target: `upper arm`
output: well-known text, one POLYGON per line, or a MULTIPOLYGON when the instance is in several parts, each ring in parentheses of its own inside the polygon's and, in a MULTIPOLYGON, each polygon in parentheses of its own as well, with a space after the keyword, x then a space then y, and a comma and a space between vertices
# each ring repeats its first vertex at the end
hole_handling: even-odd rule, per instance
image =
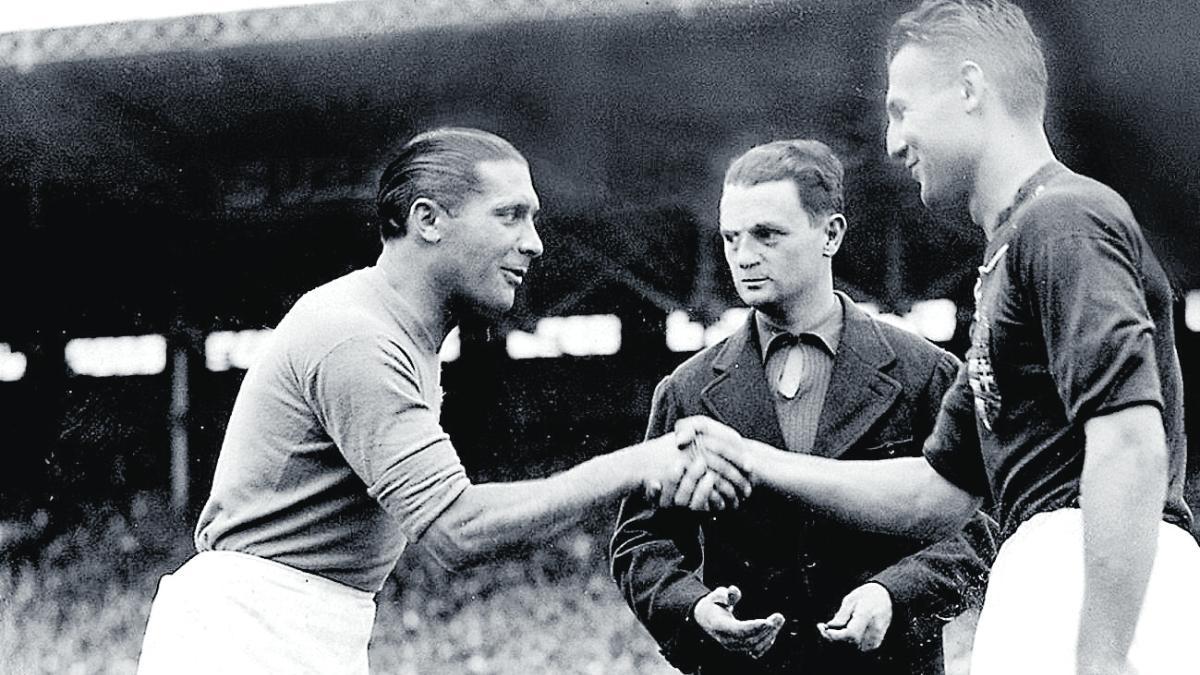
POLYGON ((931 468, 945 481, 970 494, 982 497, 990 493, 975 420, 974 399, 967 378, 966 367, 959 365, 953 382, 947 390, 941 401, 932 433, 924 442, 923 453, 931 468))
POLYGON ((384 336, 361 336, 340 343, 319 360, 308 377, 307 395, 327 433, 373 497, 394 517, 409 540, 417 540, 427 528, 470 484, 454 447, 422 391, 422 383, 407 353, 384 336))
POLYGON ((1154 347, 1154 329, 1139 263, 1142 253, 1133 232, 1108 222, 1078 208, 1058 208, 1047 219, 1053 224, 1031 233, 1018 258, 1024 287, 1030 291, 1029 305, 1039 318, 1051 373, 1069 420, 1084 420, 1135 405, 1148 404, 1161 408, 1163 404, 1154 347))
POLYGON ((917 511, 924 516, 927 522, 940 522, 944 527, 938 536, 947 536, 956 532, 977 512, 982 500, 979 496, 951 481, 928 462, 916 460, 908 478, 916 488, 914 498, 918 504, 917 511))
POLYGON ((1158 408, 1144 404, 1124 408, 1088 419, 1084 426, 1085 436, 1085 466, 1089 461, 1092 466, 1104 463, 1111 457, 1120 457, 1126 460, 1122 465, 1131 464, 1159 470, 1165 470, 1167 452, 1165 434, 1161 414, 1158 408))

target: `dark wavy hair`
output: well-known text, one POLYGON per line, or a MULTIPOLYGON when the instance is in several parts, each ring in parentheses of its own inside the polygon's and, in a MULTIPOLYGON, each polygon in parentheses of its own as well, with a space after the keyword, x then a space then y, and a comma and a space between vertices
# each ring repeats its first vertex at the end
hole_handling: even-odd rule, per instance
POLYGON ((430 199, 453 215, 469 195, 480 193, 479 181, 475 168, 479 162, 513 160, 526 163, 525 158, 506 140, 492 133, 472 128, 444 127, 421 133, 405 143, 395 158, 390 162, 381 175, 376 200, 377 216, 381 239, 386 240, 405 236, 408 215, 414 201, 420 198, 430 199))
POLYGON ((780 180, 790 180, 796 185, 801 205, 813 217, 842 212, 844 207, 843 187, 844 170, 841 162, 827 145, 817 140, 792 139, 775 141, 754 147, 733 161, 725 174, 724 184, 748 186, 780 180))

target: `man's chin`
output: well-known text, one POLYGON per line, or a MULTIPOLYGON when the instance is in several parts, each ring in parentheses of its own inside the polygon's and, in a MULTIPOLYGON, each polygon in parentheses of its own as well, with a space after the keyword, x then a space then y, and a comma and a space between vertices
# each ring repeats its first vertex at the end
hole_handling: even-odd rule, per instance
POLYGON ((459 321, 464 321, 468 323, 491 323, 500 319, 511 311, 515 303, 515 295, 507 298, 499 298, 477 299, 465 302, 459 302, 454 312, 459 321))
POLYGON ((496 302, 480 303, 473 308, 474 312, 479 318, 490 321, 494 321, 500 319, 511 311, 515 303, 513 300, 496 302))
POLYGON ((511 312, 515 304, 516 296, 516 288, 502 293, 497 298, 490 298, 481 311, 486 316, 493 318, 498 318, 511 312))
POLYGON ((739 297, 746 306, 757 309, 764 305, 768 305, 772 302, 773 298, 768 294, 762 290, 754 290, 742 288, 737 290, 739 297))
POLYGON ((964 193, 928 192, 923 190, 921 194, 921 202, 931 213, 940 218, 957 217, 965 212, 969 205, 968 196, 964 193))

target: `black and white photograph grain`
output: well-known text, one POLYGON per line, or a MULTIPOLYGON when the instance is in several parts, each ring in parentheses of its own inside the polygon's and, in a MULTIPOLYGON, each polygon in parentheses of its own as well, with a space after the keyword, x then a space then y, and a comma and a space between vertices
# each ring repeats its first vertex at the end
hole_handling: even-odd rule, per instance
POLYGON ((1200 3, 1083 0, 35 0, 0 7, 0 674, 33 675, 1200 675, 1200 440, 1200 313, 1200 3))

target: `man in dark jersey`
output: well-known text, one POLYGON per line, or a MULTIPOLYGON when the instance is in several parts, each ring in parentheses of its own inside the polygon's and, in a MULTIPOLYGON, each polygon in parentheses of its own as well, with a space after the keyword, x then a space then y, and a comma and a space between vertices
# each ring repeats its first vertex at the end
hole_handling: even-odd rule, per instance
POLYGON ((811 505, 862 528, 914 533, 955 532, 985 495, 993 499, 1004 541, 993 569, 976 636, 972 675, 1046 674, 1195 673, 1193 609, 1200 601, 1200 549, 1188 532, 1192 516, 1182 497, 1186 455, 1180 368, 1175 349, 1169 284, 1124 200, 1107 186, 1073 172, 1056 160, 1043 128, 1047 76, 1039 42, 1020 9, 1003 0, 928 0, 896 22, 889 40, 888 152, 908 167, 929 207, 965 206, 988 240, 976 290, 977 305, 966 362, 945 400, 923 457, 859 465, 785 453, 742 438, 716 422, 698 417, 686 422, 708 448, 739 464, 754 483, 800 495, 811 505))
POLYGON ((438 349, 452 326, 466 314, 492 316, 510 309, 530 263, 543 252, 534 224, 540 206, 525 159, 506 140, 476 129, 434 129, 409 141, 382 175, 377 202, 383 246, 377 265, 349 273, 309 292, 285 315, 242 383, 222 445, 211 492, 196 529, 197 555, 160 582, 143 642, 139 673, 366 673, 376 594, 408 543, 420 542, 446 567, 459 568, 483 562, 521 545, 553 538, 591 509, 635 491, 700 509, 737 501, 749 487, 736 471, 717 479, 699 454, 681 452, 670 435, 597 457, 549 478, 511 483, 472 484, 439 420, 442 397, 438 349))

